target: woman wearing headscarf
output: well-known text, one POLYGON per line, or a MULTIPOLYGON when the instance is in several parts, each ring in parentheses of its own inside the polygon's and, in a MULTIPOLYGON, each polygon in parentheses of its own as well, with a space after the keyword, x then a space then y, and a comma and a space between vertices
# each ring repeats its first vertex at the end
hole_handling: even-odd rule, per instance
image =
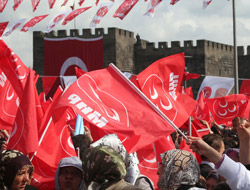
POLYGON ((88 149, 81 153, 82 164, 83 168, 83 176, 85 183, 87 187, 93 182, 97 183, 100 186, 93 188, 93 190, 97 189, 104 190, 113 190, 117 189, 122 190, 141 190, 141 189, 124 181, 124 177, 126 176, 126 170, 125 165, 122 159, 118 153, 114 149, 109 146, 99 146, 88 149))
POLYGON ((31 178, 33 173, 33 167, 29 159, 24 155, 20 152, 16 150, 4 150, 1 155, 0 158, 1 158, 0 163, 0 189, 3 190, 24 190, 30 183, 31 178))
POLYGON ((177 150, 171 150, 166 152, 162 154, 162 164, 158 171, 159 176, 159 180, 157 184, 158 187, 162 190, 178 190, 191 189, 195 187, 197 187, 196 186, 200 180, 200 172, 199 165, 196 159, 191 153, 184 150, 179 150, 175 149, 177 150))
POLYGON ((55 190, 82 190, 86 189, 84 183, 82 175, 82 164, 81 160, 77 157, 66 157, 61 160, 58 165, 55 176, 55 190))

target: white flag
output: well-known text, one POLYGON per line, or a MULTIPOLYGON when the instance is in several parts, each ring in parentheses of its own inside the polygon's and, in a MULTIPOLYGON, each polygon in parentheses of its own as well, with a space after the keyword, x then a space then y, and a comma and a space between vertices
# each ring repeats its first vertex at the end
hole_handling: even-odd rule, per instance
POLYGON ((149 2, 147 11, 144 15, 150 16, 153 17, 154 16, 155 8, 163 1, 161 0, 150 0, 149 2))
POLYGON ((90 27, 96 27, 100 22, 103 17, 107 14, 110 9, 114 4, 114 2, 109 2, 107 3, 101 4, 96 14, 93 18, 90 24, 90 27))
POLYGON ((197 98, 198 97, 199 97, 200 92, 203 91, 205 99, 206 98, 211 98, 227 96, 233 87, 234 85, 234 78, 218 77, 210 76, 206 76, 203 81, 198 92, 197 98))
POLYGON ((68 14, 72 11, 69 10, 68 11, 62 12, 58 14, 50 20, 49 24, 46 29, 45 32, 46 33, 47 33, 51 32, 54 27, 68 14))
POLYGON ((10 30, 3 35, 4 36, 8 37, 6 36, 8 36, 17 28, 23 23, 25 22, 26 18, 24 19, 19 19, 15 21, 10 25, 9 29, 10 30))

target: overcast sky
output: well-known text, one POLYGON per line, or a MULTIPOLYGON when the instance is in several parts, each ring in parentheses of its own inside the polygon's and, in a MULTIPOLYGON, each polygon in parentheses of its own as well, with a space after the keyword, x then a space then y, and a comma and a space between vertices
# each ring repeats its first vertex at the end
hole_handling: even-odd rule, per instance
MULTIPOLYGON (((166 41, 170 44, 171 41, 181 41, 182 45, 184 40, 194 40, 203 39, 231 45, 233 44, 232 0, 214 0, 206 9, 202 9, 202 4, 203 0, 181 0, 174 5, 170 5, 170 0, 164 0, 156 9, 154 18, 144 15, 147 9, 148 3, 143 0, 139 1, 128 15, 122 21, 118 18, 113 18, 112 16, 116 10, 124 0, 116 0, 114 5, 108 13, 101 21, 97 28, 102 28, 115 27, 128 30, 140 35, 141 38, 152 42, 166 41)), ((36 25, 27 32, 20 32, 22 25, 9 36, 2 38, 9 46, 23 61, 28 66, 32 66, 33 54, 32 48, 33 44, 33 31, 44 31, 51 18, 52 18, 58 13, 66 10, 70 10, 70 6, 73 4, 74 0, 69 0, 66 6, 60 7, 65 0, 57 0, 52 10, 48 8, 48 0, 42 0, 34 13, 32 11, 31 0, 24 0, 15 12, 13 10, 13 0, 9 0, 5 9, 0 15, 0 22, 8 21, 11 23, 18 19, 27 18, 26 22, 37 15, 49 14, 49 16, 36 25)), ((250 0, 236 0, 237 41, 237 45, 245 46, 250 45, 250 0)), ((83 13, 76 18, 76 28, 80 30, 80 35, 83 28, 89 28, 89 24, 99 7, 94 5, 96 0, 86 0, 81 7, 93 6, 92 8, 83 13)), ((53 30, 71 29, 74 28, 74 21, 70 21, 66 26, 59 24, 53 30)), ((107 0, 100 0, 99 5, 109 1, 107 0)), ((75 0, 76 4, 75 8, 80 8, 78 5, 79 0, 75 0)), ((9 30, 7 28, 5 32, 9 30)))

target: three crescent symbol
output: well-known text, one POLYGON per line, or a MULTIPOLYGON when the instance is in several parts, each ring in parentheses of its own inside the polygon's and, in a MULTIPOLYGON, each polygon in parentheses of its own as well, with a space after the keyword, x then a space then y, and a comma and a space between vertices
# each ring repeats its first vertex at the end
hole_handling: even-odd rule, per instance
POLYGON ((158 98, 158 94, 155 88, 154 87, 153 85, 153 94, 151 93, 151 89, 149 87, 149 91, 151 99, 157 99, 158 98))
POLYGON ((225 112, 223 113, 218 112, 219 115, 223 116, 227 115, 227 111, 225 109, 225 112))
POLYGON ((236 106, 235 104, 232 110, 230 109, 227 110, 230 112, 235 112, 236 110, 236 106))
POLYGON ((220 101, 219 103, 220 107, 224 108, 228 106, 228 102, 225 103, 225 105, 222 105, 220 101))
POLYGON ((149 163, 155 163, 157 161, 155 156, 154 158, 149 160, 145 158, 142 156, 143 160, 144 160, 149 163))
MULTIPOLYGON (((16 73, 16 75, 19 80, 23 80, 26 76, 26 74, 22 75, 19 75, 16 73)), ((18 65, 15 70, 15 72, 17 72, 17 70, 22 66, 20 65, 18 65)))
POLYGON ((169 103, 169 105, 167 106, 163 104, 161 98, 160 101, 160 105, 161 105, 163 109, 167 110, 171 110, 173 106, 172 105, 169 99, 167 97, 167 99, 169 103))
POLYGON ((14 90, 10 96, 9 95, 10 85, 7 92, 6 98, 8 101, 12 99, 14 96, 14 90))

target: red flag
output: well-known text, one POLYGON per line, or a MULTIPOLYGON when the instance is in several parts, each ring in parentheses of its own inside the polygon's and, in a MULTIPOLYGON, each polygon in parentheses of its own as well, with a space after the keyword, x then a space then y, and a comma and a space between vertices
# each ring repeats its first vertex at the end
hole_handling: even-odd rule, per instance
MULTIPOLYGON (((51 76, 56 76, 75 75, 74 67, 76 66, 85 71, 90 71, 104 68, 103 45, 103 37, 99 38, 91 39, 91 40, 79 38, 59 38, 55 39, 45 38, 44 43, 44 75, 51 76)), ((64 87, 64 84, 61 77, 61 86, 64 87)))
POLYGON ((82 75, 87 73, 88 72, 81 70, 83 69, 79 69, 78 67, 75 67, 75 71, 77 78, 80 78, 82 75))
POLYGON ((125 0, 119 7, 114 14, 113 17, 117 17, 121 19, 122 21, 127 14, 128 14, 138 1, 139 0, 125 0))
POLYGON ((204 94, 202 93, 201 92, 198 100, 198 103, 195 108, 192 114, 193 117, 199 119, 199 120, 203 120, 210 121, 211 118, 208 106, 207 105, 204 98, 204 94))
POLYGON ((250 80, 243 80, 240 88, 240 94, 244 94, 248 96, 250 95, 250 80))
POLYGON ((60 6, 65 6, 67 4, 68 0, 64 0, 63 4, 60 6))
POLYGON ((4 34, 3 36, 8 36, 16 29, 24 22, 25 22, 26 19, 19 19, 15 21, 9 26, 9 31, 4 34))
POLYGON ((26 32, 32 27, 48 16, 48 14, 46 15, 37 16, 33 18, 26 23, 21 30, 21 31, 26 32))
POLYGON ((179 1, 180 0, 171 0, 170 4, 173 5, 179 1))
POLYGON ((22 2, 24 0, 14 0, 14 6, 13 7, 14 11, 17 9, 22 2))
POLYGON ((200 74, 196 74, 187 72, 184 72, 183 80, 187 81, 191 79, 196 79, 200 77, 201 75, 200 74))
POLYGON ((0 113, 0 119, 7 123, 11 124, 13 127, 15 119, 19 104, 19 100, 21 99, 23 91, 27 78, 27 74, 29 70, 23 63, 17 55, 6 45, 2 39, 0 39, 0 95, 0 102, 1 106, 0 113))
POLYGON ((83 4, 85 0, 79 0, 79 6, 83 6, 81 5, 83 4))
POLYGON ((98 5, 99 1, 100 0, 96 0, 96 5, 98 5))
POLYGON ((52 9, 56 1, 57 0, 48 0, 50 10, 51 9, 52 9))
POLYGON ((183 94, 187 94, 188 95, 192 98, 193 98, 193 95, 192 86, 189 87, 184 89, 184 90, 183 94))
POLYGON ((86 7, 84 8, 80 8, 73 11, 65 17, 64 21, 63 21, 62 25, 65 25, 73 19, 80 14, 84 12, 90 8, 92 7, 86 7))
POLYGON ((31 69, 28 76, 27 82, 25 86, 23 94, 17 114, 15 120, 15 124, 10 137, 7 147, 9 149, 13 149, 18 150, 24 153, 25 154, 31 153, 36 151, 38 144, 37 120, 35 91, 36 89, 34 83, 34 78, 35 78, 33 69, 32 71, 31 69))
POLYGON ((31 0, 32 4, 33 12, 36 10, 38 5, 39 5, 40 1, 41 0, 31 0))
POLYGON ((161 137, 173 132, 174 130, 157 112, 153 110, 151 105, 150 105, 140 96, 143 96, 133 89, 123 75, 119 75, 112 67, 108 67, 108 68, 87 73, 83 75, 65 91, 60 100, 57 107, 63 110, 63 107, 70 106, 76 113, 81 115, 86 120, 108 132, 115 133, 128 137, 134 134, 135 135, 134 140, 125 145, 128 152, 130 152, 147 145, 161 137))
POLYGON ((161 0, 150 0, 150 3, 149 1, 147 12, 143 15, 148 15, 153 17, 154 15, 154 11, 157 6, 163 1, 161 0))
POLYGON ((3 0, 1 1, 0 2, 0 12, 3 12, 4 9, 8 1, 9 0, 3 0))
POLYGON ((98 25, 103 17, 105 16, 114 4, 114 2, 109 2, 107 3, 101 4, 96 14, 93 18, 90 24, 90 27, 96 27, 96 25, 98 25))
POLYGON ((184 53, 178 54, 163 58, 155 62, 148 67, 143 71, 137 75, 138 82, 143 93, 164 113, 176 126, 180 127, 186 121, 196 105, 196 101, 189 96, 188 95, 179 93, 181 86, 184 69, 185 66, 184 53))
POLYGON ((1 37, 5 30, 9 22, 2 22, 4 23, 0 23, 0 37, 1 37))
POLYGON ((248 100, 246 96, 242 94, 234 94, 228 96, 216 98, 207 99, 205 100, 208 106, 210 111, 213 116, 215 121, 219 124, 221 124, 225 123, 229 121, 230 122, 236 117, 238 116, 241 117, 243 116, 248 103, 248 100))
POLYGON ((51 32, 54 27, 68 14, 70 13, 70 10, 67 11, 59 13, 50 20, 49 24, 46 29, 45 32, 46 33, 47 33, 51 32))

